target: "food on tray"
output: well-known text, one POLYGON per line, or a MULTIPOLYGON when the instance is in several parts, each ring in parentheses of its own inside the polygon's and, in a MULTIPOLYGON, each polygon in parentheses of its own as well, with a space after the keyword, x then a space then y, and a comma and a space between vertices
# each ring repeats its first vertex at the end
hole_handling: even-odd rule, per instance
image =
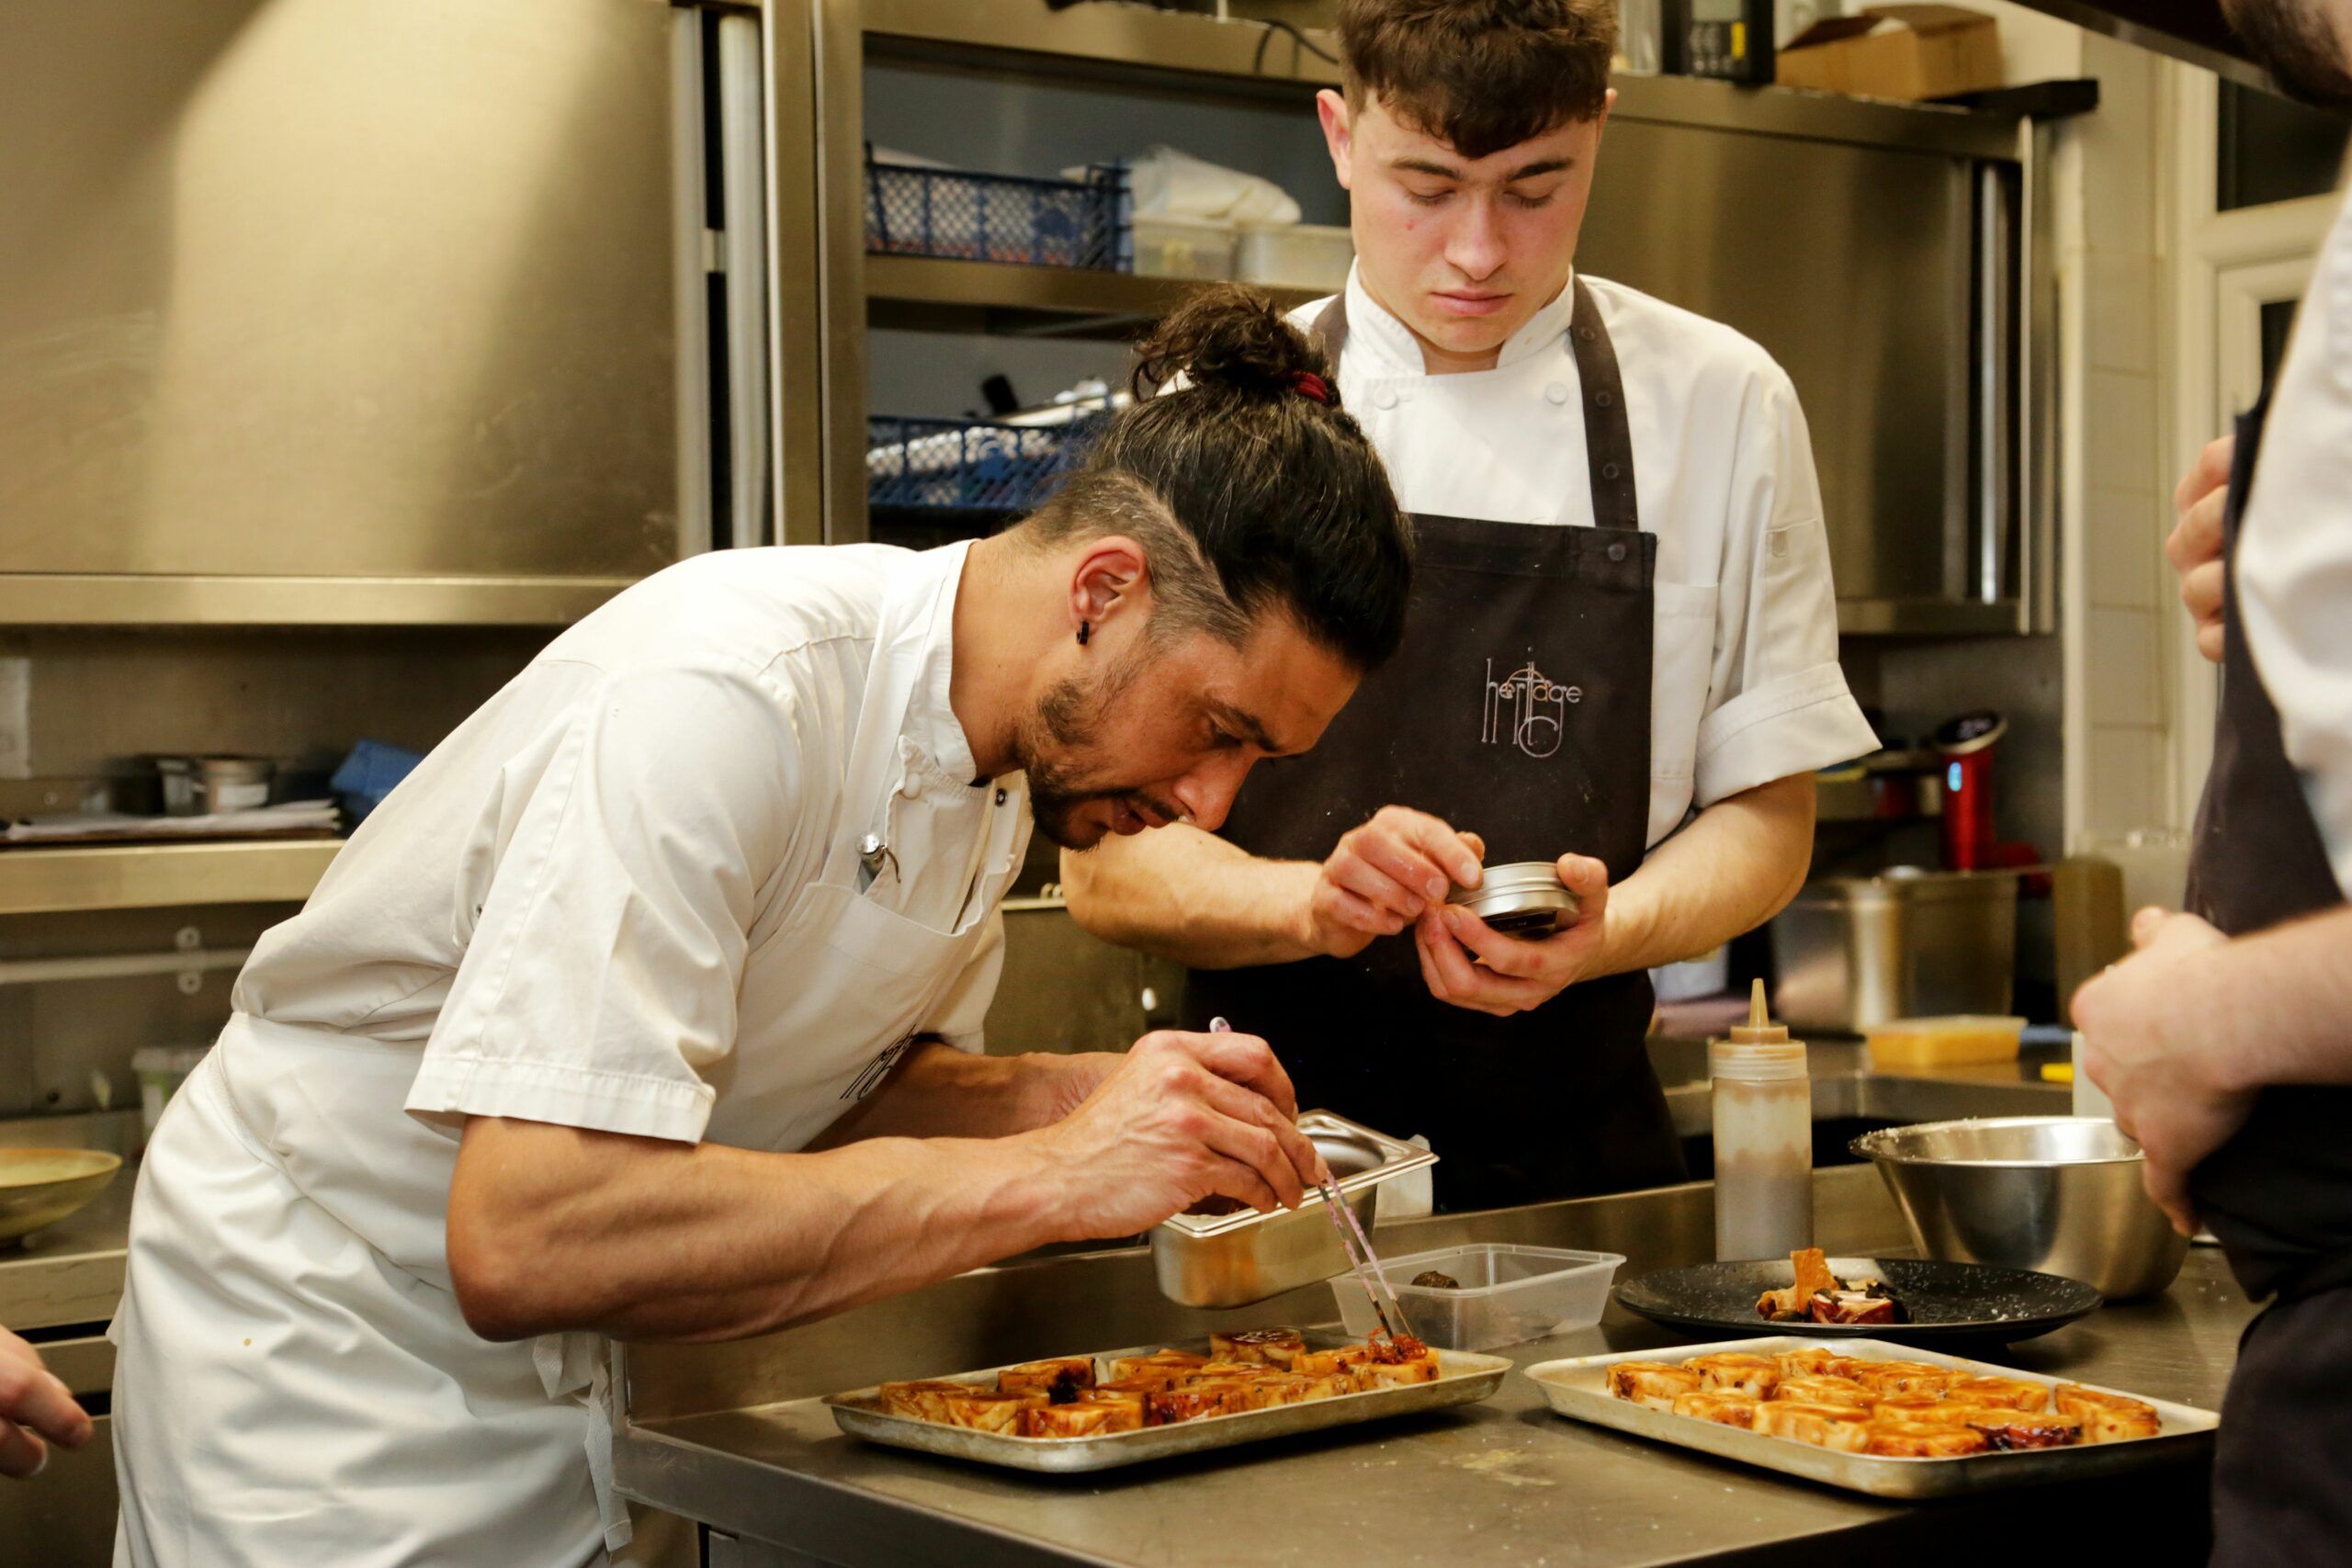
POLYGON ((1218 1361, 1264 1364, 1287 1369, 1295 1358, 1306 1348, 1303 1336, 1295 1328, 1273 1327, 1229 1333, 1218 1332, 1211 1334, 1211 1357, 1218 1361))
POLYGON ((1458 1280, 1441 1271, 1430 1269, 1416 1276, 1410 1282, 1412 1286, 1428 1289, 1458 1290, 1463 1288, 1458 1280))
POLYGON ((1682 1364, 1700 1374, 1702 1386, 1710 1389, 1745 1393, 1760 1399, 1770 1396, 1781 1379, 1781 1370, 1772 1360, 1758 1355, 1734 1352, 1692 1358, 1682 1364))
POLYGON ((2055 1412, 2081 1422, 2086 1441, 2093 1444, 2154 1436, 2159 1429, 2158 1413, 2146 1402, 2063 1382, 2052 1392, 2055 1412))
POLYGON ((1073 1399, 1079 1390, 1092 1386, 1096 1379, 1091 1357, 1075 1357, 1038 1360, 1006 1369, 999 1374, 999 1390, 1005 1392, 1036 1392, 1046 1393, 1055 1404, 1065 1404, 1073 1399))
POLYGON ((1756 1305, 1758 1315, 1776 1322, 1806 1321, 1832 1324, 1898 1324, 1909 1321, 1906 1310, 1883 1281, 1875 1280, 1840 1280, 1832 1273, 1820 1248, 1805 1248, 1790 1254, 1794 1280, 1791 1287, 1765 1291, 1756 1305))
POLYGON ((1688 1367, 1651 1361, 1623 1361, 1608 1368, 1607 1385, 1611 1396, 1654 1408, 1671 1411, 1677 1397, 1701 1390, 1701 1375, 1688 1367))
POLYGON ((1629 1359, 1606 1368, 1605 1384, 1610 1396, 1696 1419, 1849 1452, 1903 1459, 1939 1459, 2156 1436, 2162 1428, 2157 1410, 2143 1401, 2066 1383, 2052 1390, 2029 1379, 1979 1374, 1920 1361, 1860 1358, 1808 1346, 1769 1358, 1733 1350, 1691 1357, 1679 1364, 1629 1359))
POLYGON ((1752 1429, 1763 1435, 1784 1438, 1845 1452, 1861 1452, 1867 1447, 1872 1427, 1869 1412, 1850 1406, 1771 1400, 1758 1404, 1752 1429))
POLYGON ((1740 1393, 1702 1390, 1678 1395, 1670 1405, 1673 1414, 1752 1430, 1756 1413, 1761 1403, 1754 1396, 1740 1393))
MULTIPOLYGON (((925 1380, 881 1384, 876 1401, 888 1415, 1038 1439, 1090 1437, 1287 1405, 1404 1384, 1435 1382, 1442 1375, 1440 1355, 1417 1339, 1403 1336, 1310 1351, 1295 1328, 1268 1328, 1214 1335, 1209 1356, 1172 1348, 1107 1359, 1100 1367, 1092 1357, 1049 1358, 1001 1370, 994 1382, 925 1380)), ((1684 1387, 1697 1387, 1697 1373, 1677 1372, 1684 1387)))

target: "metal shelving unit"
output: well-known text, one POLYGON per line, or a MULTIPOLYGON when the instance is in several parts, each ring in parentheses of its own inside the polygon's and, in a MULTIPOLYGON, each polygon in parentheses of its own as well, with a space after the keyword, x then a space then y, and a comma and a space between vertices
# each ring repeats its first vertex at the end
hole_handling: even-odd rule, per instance
MULTIPOLYGON (((1202 286, 1193 280, 1090 269, 1035 266, 913 256, 869 254, 864 261, 869 326, 948 332, 1119 339, 1131 336, 1139 322, 1163 314, 1202 286)), ((1318 296, 1314 290, 1254 286, 1289 310, 1318 296)))
POLYGON ((0 915, 28 914, 223 904, 300 902, 308 897, 345 842, 340 838, 164 844, 140 843, 17 848, 0 851, 0 915))

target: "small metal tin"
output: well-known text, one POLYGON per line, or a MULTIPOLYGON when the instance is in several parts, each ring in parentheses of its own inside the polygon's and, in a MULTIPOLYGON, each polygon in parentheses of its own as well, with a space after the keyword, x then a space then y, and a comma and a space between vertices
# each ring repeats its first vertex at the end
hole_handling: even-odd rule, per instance
MULTIPOLYGON (((1350 1271, 1351 1266, 1320 1193, 1310 1189, 1299 1209, 1266 1213, 1246 1208, 1226 1214, 1180 1214, 1152 1229, 1150 1242, 1157 1280, 1166 1297, 1187 1306, 1226 1308, 1249 1304, 1350 1271)), ((1319 1109, 1300 1113, 1296 1124, 1321 1153, 1350 1208, 1367 1231, 1372 1226, 1377 1186, 1390 1179, 1436 1163, 1437 1155, 1319 1109)))
POLYGON ((1551 935, 1581 907, 1576 896, 1561 883, 1555 864, 1550 862, 1524 862, 1483 868, 1481 884, 1476 889, 1452 888, 1448 902, 1467 910, 1496 930, 1523 940, 1538 940, 1551 935))

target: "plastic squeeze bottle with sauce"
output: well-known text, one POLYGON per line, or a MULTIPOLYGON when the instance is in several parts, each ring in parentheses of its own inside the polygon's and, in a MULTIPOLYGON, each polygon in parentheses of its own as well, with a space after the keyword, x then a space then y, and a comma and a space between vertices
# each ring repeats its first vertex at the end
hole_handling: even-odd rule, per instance
POLYGON ((1777 1259, 1812 1245, 1812 1120, 1806 1047, 1769 1019, 1762 979, 1754 982, 1749 1021, 1709 1043, 1714 1154, 1715 1255, 1719 1260, 1777 1259))

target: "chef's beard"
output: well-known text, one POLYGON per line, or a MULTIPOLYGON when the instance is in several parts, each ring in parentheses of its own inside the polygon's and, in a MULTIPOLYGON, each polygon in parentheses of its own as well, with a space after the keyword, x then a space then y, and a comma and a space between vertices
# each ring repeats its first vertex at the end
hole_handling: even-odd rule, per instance
POLYGON ((1108 830, 1078 819, 1084 807, 1106 801, 1136 802, 1164 818, 1177 818, 1184 813, 1136 785, 1107 785, 1086 779, 1097 761, 1097 739, 1105 715, 1150 661, 1146 649, 1138 648, 1108 670, 1091 690, 1072 677, 1060 682, 1042 698, 1021 739, 1020 749, 1035 829, 1058 847, 1082 852, 1096 845, 1108 830))
POLYGON ((2352 62, 2347 62, 2345 40, 2339 39, 2321 0, 2222 0, 2223 14, 2258 63, 2263 65, 2285 92, 2304 103, 2326 108, 2352 108, 2352 62))

